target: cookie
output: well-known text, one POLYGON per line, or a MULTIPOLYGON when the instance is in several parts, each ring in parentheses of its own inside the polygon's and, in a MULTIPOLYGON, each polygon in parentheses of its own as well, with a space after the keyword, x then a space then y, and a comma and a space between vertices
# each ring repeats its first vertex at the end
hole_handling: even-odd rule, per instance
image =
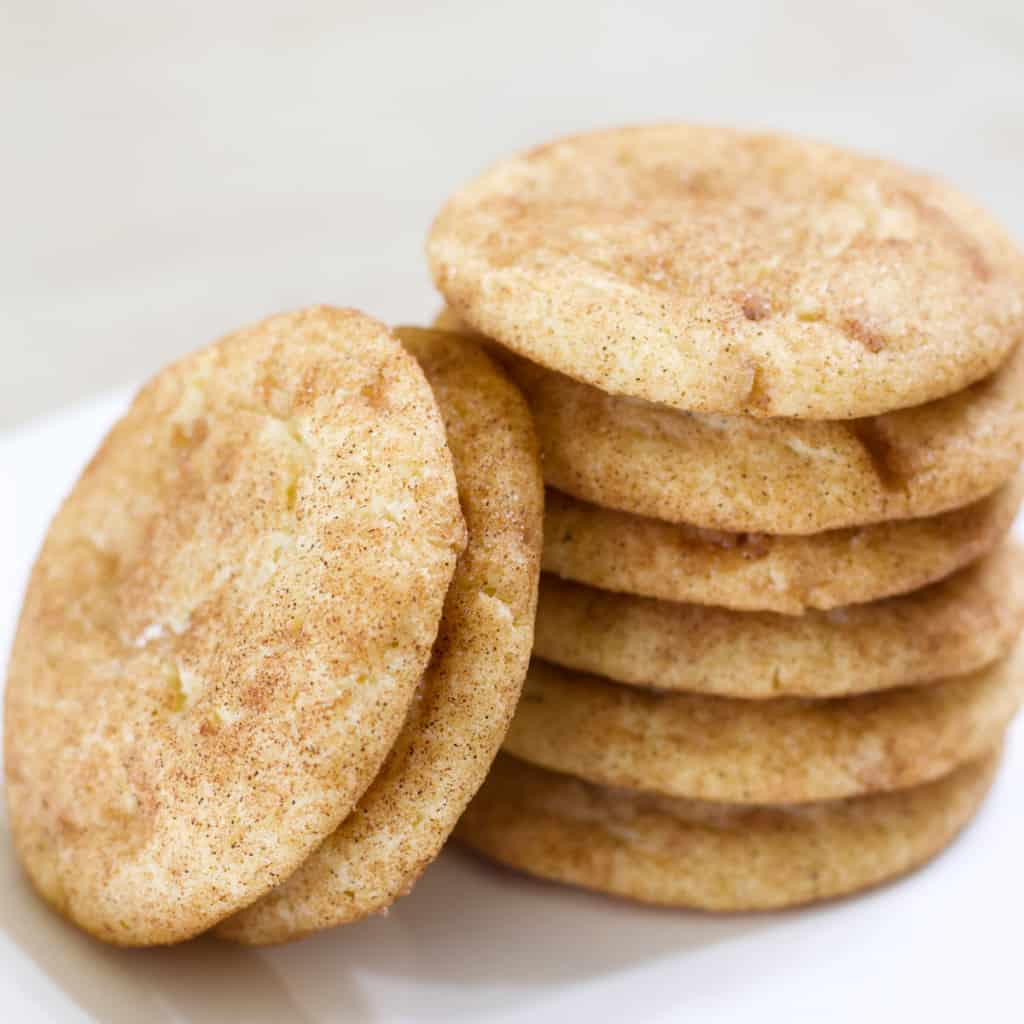
POLYGON ((941 779, 907 790, 795 807, 740 806, 675 799, 600 787, 537 768, 503 754, 455 832, 463 844, 500 864, 536 876, 642 902, 723 912, 769 910, 831 899, 880 884, 923 864, 950 843, 979 808, 995 773, 999 755, 993 752, 941 779))
POLYGON ((1024 481, 1019 474, 994 494, 968 506, 933 517, 889 522, 801 536, 721 532, 674 524, 607 509, 549 490, 546 499, 543 569, 559 577, 602 589, 673 601, 719 606, 739 610, 801 614, 809 609, 827 610, 913 591, 945 577, 994 549, 1010 530, 1024 491, 1024 481))
POLYGON ((795 616, 766 612, 744 612, 616 594, 542 575, 534 651, 537 658, 632 685, 754 699, 787 696, 827 697, 847 695, 937 679, 977 670, 1007 654, 1024 624, 1024 577, 1021 552, 1004 546, 970 567, 922 590, 881 601, 795 616))
POLYGON ((661 520, 726 531, 802 534, 892 520, 932 516, 980 500, 1011 479, 1024 456, 1024 350, 1022 346, 990 377, 955 395, 921 406, 854 421, 806 421, 694 415, 612 396, 512 357, 505 362, 528 397, 541 440, 547 484, 581 500, 661 520))
POLYGON ((58 911, 101 939, 124 945, 166 944, 201 932, 282 882, 345 818, 376 774, 403 725, 438 631, 444 596, 466 538, 453 466, 437 404, 418 364, 383 325, 353 310, 318 308, 276 317, 238 332, 164 370, 146 386, 103 443, 53 522, 30 580, 10 662, 5 715, 5 766, 10 825, 19 857, 38 890, 58 911))
POLYGON ((352 921, 384 908, 405 892, 440 850, 466 804, 482 782, 502 740, 520 693, 532 642, 541 542, 543 493, 537 447, 527 406, 515 388, 474 343, 452 335, 401 328, 398 336, 420 362, 434 390, 446 425, 470 538, 449 590, 434 656, 413 709, 387 762, 352 814, 284 884, 216 929, 219 936, 247 943, 278 942, 296 938, 315 930, 352 921))
POLYGON ((534 660, 504 751, 521 760, 596 783, 684 798, 731 803, 782 804, 824 801, 910 787, 937 779, 994 747, 1024 698, 1024 648, 1009 657, 972 674, 920 686, 829 700, 786 699, 755 701, 690 694, 670 694, 624 686, 534 660))
POLYGON ((429 235, 428 257, 435 282, 450 306, 474 328, 531 360, 607 391, 691 411, 834 420, 868 416, 925 402, 959 391, 995 370, 1024 331, 1024 258, 1003 230, 969 200, 937 180, 886 162, 817 142, 702 125, 664 124, 603 131, 556 141, 499 163, 460 190, 440 212, 429 235))

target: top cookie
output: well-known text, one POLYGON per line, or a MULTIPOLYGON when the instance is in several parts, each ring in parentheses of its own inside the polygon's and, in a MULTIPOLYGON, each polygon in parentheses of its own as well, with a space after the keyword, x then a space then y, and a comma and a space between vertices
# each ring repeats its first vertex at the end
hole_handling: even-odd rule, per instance
POLYGON ((934 179, 882 161, 814 142, 698 125, 658 125, 601 132, 552 143, 496 165, 453 197, 435 220, 427 250, 435 281, 454 310, 474 328, 534 361, 605 390, 687 410, 815 419, 840 419, 878 414, 954 393, 993 371, 1024 332, 1024 258, 1000 228, 961 194, 934 179))
POLYGON ((37 888, 56 908, 98 937, 121 944, 168 943, 201 932, 285 879, 336 827, 372 781, 401 728, 430 654, 465 532, 443 421, 420 367, 383 325, 351 310, 314 309, 268 320, 185 359, 156 376, 113 429, 52 524, 29 585, 10 665, 6 702, 5 763, 11 827, 19 854, 37 888))

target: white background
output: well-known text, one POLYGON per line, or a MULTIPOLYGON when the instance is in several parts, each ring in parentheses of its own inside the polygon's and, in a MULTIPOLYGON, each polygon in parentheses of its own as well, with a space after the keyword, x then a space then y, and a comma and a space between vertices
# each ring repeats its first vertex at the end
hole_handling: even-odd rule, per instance
POLYGON ((1024 238, 1024 4, 1017 0, 848 0, 717 0, 662 2, 327 0, 312 3, 254 0, 78 0, 0 0, 0 426, 148 373, 172 356, 273 311, 319 301, 354 305, 390 321, 423 321, 437 306, 422 261, 422 240, 435 210, 454 186, 499 156, 568 131, 633 120, 692 118, 798 131, 873 150, 942 173, 970 190, 1024 238))

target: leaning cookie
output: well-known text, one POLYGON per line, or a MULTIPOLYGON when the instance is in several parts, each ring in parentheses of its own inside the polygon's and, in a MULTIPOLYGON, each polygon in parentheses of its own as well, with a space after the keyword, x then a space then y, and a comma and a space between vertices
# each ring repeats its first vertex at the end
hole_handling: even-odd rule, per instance
POLYGON ((661 599, 744 610, 799 614, 811 609, 824 610, 873 601, 916 590, 946 577, 993 550, 1009 532, 1024 493, 1024 477, 1019 475, 992 495, 963 508, 928 518, 895 521, 801 536, 721 532, 665 522, 599 507, 549 488, 546 501, 543 569, 564 579, 607 590, 661 599))
POLYGON ((430 654, 465 532, 444 425, 422 370, 385 326, 355 311, 320 308, 269 319, 182 360, 150 382, 110 433, 53 522, 31 578, 13 650, 6 697, 5 763, 10 824, 17 852, 36 888, 58 911, 103 940, 126 945, 169 943, 200 933, 285 880, 347 816, 381 766, 402 726, 430 654))
POLYGON ((1024 579, 1021 551, 1003 546, 975 564, 921 590, 875 602, 797 616, 765 612, 745 612, 617 594, 542 576, 534 652, 546 661, 632 685, 754 699, 785 696, 834 697, 930 681, 979 669, 1008 654, 1024 624, 1024 579))
POLYGON ((518 700, 531 649, 541 543, 543 492, 536 441, 527 407, 514 386, 474 343, 450 334, 400 328, 399 338, 420 362, 435 392, 447 429, 470 539, 451 583, 434 655, 411 713, 385 765, 351 815, 284 884, 216 929, 219 937, 246 943, 283 942, 323 928, 353 921, 384 908, 408 890, 440 850, 469 799, 480 786, 499 747, 518 700))
POLYGON ((938 780, 909 790, 793 807, 741 806, 674 799, 602 787, 540 769, 503 754, 460 823, 455 836, 468 847, 505 866, 540 877, 642 902, 723 912, 770 910, 835 898, 888 881, 928 861, 952 841, 981 805, 995 773, 999 753, 990 753, 938 780))
POLYGON ((434 280, 450 306, 472 327, 525 357, 600 389, 690 411, 833 420, 867 416, 924 403, 961 390, 995 370, 1024 332, 1024 259, 1008 235, 974 204, 942 182, 884 161, 808 140, 701 125, 665 124, 606 130, 555 141, 498 163, 452 197, 436 219, 427 245, 434 280))
POLYGON ((597 783, 677 797, 733 803, 782 804, 823 801, 911 787, 931 781, 984 754, 998 742, 1024 698, 1024 648, 973 674, 916 686, 838 699, 753 701, 693 694, 664 693, 623 686, 533 660, 521 702, 503 749, 523 761, 597 783))

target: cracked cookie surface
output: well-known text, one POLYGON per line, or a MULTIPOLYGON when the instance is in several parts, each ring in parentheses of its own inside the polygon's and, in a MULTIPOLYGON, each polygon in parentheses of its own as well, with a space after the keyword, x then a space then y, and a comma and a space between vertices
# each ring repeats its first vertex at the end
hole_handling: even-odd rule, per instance
POLYGON ((352 310, 318 308, 272 318, 189 356, 154 377, 111 431, 53 521, 29 584, 10 663, 5 714, 5 765, 10 823, 17 851, 36 887, 57 910, 102 939, 127 946, 173 942, 201 932, 280 882, 334 829, 372 780, 403 723, 436 637, 444 595, 466 537, 444 426, 422 371, 383 325, 352 310))
POLYGON ((1009 481, 1024 457, 1024 350, 1021 346, 992 375, 956 395, 869 419, 845 421, 764 420, 751 417, 689 414, 635 400, 618 398, 505 353, 504 362, 526 395, 538 427, 547 484, 586 502, 660 520, 722 531, 801 535, 892 520, 931 516, 978 501, 1009 481))
POLYGON ((1004 231, 957 191, 937 180, 884 161, 813 141, 702 125, 664 124, 605 131, 555 141, 499 163, 455 194, 439 214, 429 235, 428 256, 435 281, 450 306, 475 329, 532 360, 613 394, 629 396, 689 411, 825 420, 864 417, 923 403, 959 391, 992 372, 1024 333, 1024 261, 1004 231))

